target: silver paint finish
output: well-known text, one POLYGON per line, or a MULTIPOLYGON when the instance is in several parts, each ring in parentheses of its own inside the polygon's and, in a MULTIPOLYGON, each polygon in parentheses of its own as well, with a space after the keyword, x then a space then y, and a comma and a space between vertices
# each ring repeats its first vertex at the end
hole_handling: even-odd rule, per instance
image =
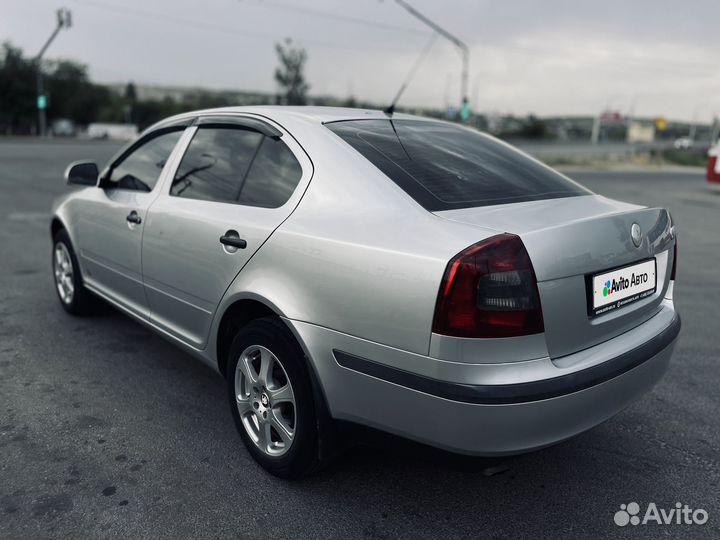
POLYGON ((299 140, 313 160, 315 172, 301 203, 263 247, 260 254, 249 262, 230 287, 220 307, 221 311, 250 292, 279 308, 283 316, 316 324, 425 355, 429 348, 432 320, 439 284, 449 259, 464 248, 491 235, 492 231, 443 220, 423 209, 356 151, 318 122, 303 115, 288 115, 281 124, 299 140))
POLYGON ((520 362, 548 356, 547 346, 544 333, 530 335, 511 338, 495 339, 459 338, 438 334, 433 332, 431 338, 429 356, 443 360, 472 363, 485 363, 520 362))
MULTIPOLYGON (((476 385, 499 385, 524 383, 555 378, 593 367, 618 356, 622 353, 640 346, 669 327, 676 315, 673 302, 665 300, 654 317, 620 336, 601 344, 559 359, 553 359, 548 356, 527 361, 495 363, 475 363, 447 361, 398 349, 304 322, 285 319, 287 323, 308 347, 307 351, 315 361, 316 366, 327 364, 331 367, 338 365, 331 352, 335 349, 391 367, 446 382, 476 385)), ((337 392, 353 395, 354 389, 337 385, 337 392)), ((332 390, 327 390, 330 408, 335 412, 340 412, 335 407, 335 400, 331 399, 332 390)), ((359 393, 354 399, 363 399, 359 393)), ((344 395, 343 400, 353 396, 344 395)))
POLYGON ((592 195, 579 197, 441 212, 437 214, 450 220, 471 224, 481 223, 500 231, 518 234, 526 247, 535 269, 543 312, 547 349, 552 357, 563 356, 612 338, 645 321, 656 312, 668 283, 672 261, 671 248, 674 242, 674 231, 668 212, 659 208, 644 208, 592 195), (657 292, 650 297, 595 318, 588 318, 585 276, 652 258, 657 260, 657 292), (635 246, 631 237, 632 223, 637 223, 646 232, 639 247, 635 246))
MULTIPOLYGON (((148 210, 157 197, 167 177, 172 175, 178 163, 178 148, 187 137, 183 134, 164 166, 153 190, 149 193, 122 189, 87 188, 77 192, 75 197, 69 198, 65 204, 71 204, 69 211, 75 224, 66 226, 75 232, 73 240, 83 272, 84 279, 87 284, 113 298, 132 313, 143 319, 149 318, 149 310, 143 282, 142 261, 142 241, 148 215, 148 210), (127 217, 132 212, 136 212, 142 222, 138 224, 128 222, 127 217)), ((124 153, 122 149, 109 163, 124 153)))
MULTIPOLYGON (((205 346, 216 309, 231 282, 273 232, 294 209, 313 175, 312 164, 303 149, 287 133, 281 139, 295 155, 304 171, 294 195, 280 208, 264 208, 175 197, 169 194, 172 175, 165 182, 146 220, 142 251, 144 286, 153 322, 193 347, 201 348, 205 346), (227 231, 236 231, 239 237, 247 241, 247 248, 230 251, 218 241, 227 231)), ((177 152, 181 157, 197 128, 190 126, 177 152)))
POLYGON ((303 166, 303 178, 288 204, 274 210, 169 197, 170 182, 195 128, 187 128, 151 194, 84 188, 62 198, 55 204, 54 215, 64 224, 80 256, 79 266, 88 288, 217 369, 218 328, 223 315, 235 302, 251 299, 262 303, 282 317, 298 338, 326 396, 333 417, 359 421, 438 446, 470 453, 505 453, 542 446, 566 438, 604 420, 651 387, 665 368, 672 348, 621 377, 575 394, 531 404, 488 406, 462 404, 432 397, 341 368, 332 357, 332 347, 398 368, 450 382, 501 384, 545 379, 605 361, 654 336, 673 315, 671 273, 674 232, 667 211, 626 204, 595 195, 432 213, 425 211, 363 157, 322 125, 323 121, 357 118, 386 118, 382 112, 323 108, 251 107, 196 112, 178 118, 210 114, 242 114, 268 122, 283 132, 283 138, 303 166), (518 234, 527 248, 537 274, 546 333, 520 338, 485 340, 454 338, 432 334, 432 320, 440 281, 449 260, 466 247, 503 231, 518 234), (654 256, 658 264, 658 290, 654 296, 591 320, 587 315, 584 276, 654 256), (246 250, 225 251, 218 238, 230 229, 249 242, 246 250), (640 247, 635 247, 629 232, 635 222, 645 231, 640 247), (143 224, 130 228, 124 218, 133 208, 141 215, 143 224), (380 403, 394 403, 391 412, 380 403))
POLYGON ((324 386, 326 398, 334 418, 357 422, 444 449, 472 455, 495 455, 521 452, 543 447, 564 440, 603 422, 652 389, 665 372, 674 347, 674 343, 639 366, 615 378, 585 390, 545 400, 505 405, 480 405, 457 402, 433 396, 340 367, 328 349, 337 348, 403 369, 417 368, 414 372, 439 379, 470 384, 507 384, 540 380, 592 367, 645 342, 669 326, 675 315, 672 303, 666 302, 656 317, 628 333, 565 360, 566 365, 560 366, 548 358, 533 361, 502 364, 475 364, 444 362, 391 349, 382 354, 383 346, 308 324, 288 321, 296 333, 305 343, 324 386))
POLYGON ((145 221, 147 210, 157 194, 117 189, 105 190, 94 188, 92 193, 84 200, 77 227, 78 252, 85 271, 87 281, 106 291, 133 312, 144 317, 149 316, 142 279, 141 253, 143 228, 127 222, 126 217, 133 211, 137 212, 141 219, 145 221))

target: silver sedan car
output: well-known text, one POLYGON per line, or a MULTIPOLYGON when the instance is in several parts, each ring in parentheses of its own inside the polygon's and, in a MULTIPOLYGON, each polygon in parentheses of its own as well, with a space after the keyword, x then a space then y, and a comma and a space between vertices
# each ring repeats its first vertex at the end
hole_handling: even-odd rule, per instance
POLYGON ((244 444, 258 463, 277 476, 296 477, 316 468, 331 447, 336 419, 361 424, 457 453, 486 456, 519 453, 557 443, 605 421, 651 389, 666 371, 681 324, 672 299, 676 262, 676 231, 668 210, 633 205, 601 197, 495 138, 458 125, 405 115, 353 109, 300 107, 238 107, 186 113, 155 124, 122 150, 101 170, 92 162, 75 162, 66 170, 67 183, 83 186, 55 202, 51 227, 54 276, 61 305, 71 314, 87 314, 98 296, 214 368, 225 377, 232 414, 244 444))

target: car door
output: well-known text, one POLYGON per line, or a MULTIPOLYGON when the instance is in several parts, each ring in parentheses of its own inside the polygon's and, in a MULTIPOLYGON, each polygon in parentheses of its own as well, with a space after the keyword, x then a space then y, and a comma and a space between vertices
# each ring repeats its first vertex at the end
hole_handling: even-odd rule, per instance
POLYGON ((252 117, 201 117, 192 129, 192 137, 170 182, 150 208, 144 234, 142 253, 144 283, 153 323, 196 348, 202 348, 206 342, 214 313, 227 288, 246 263, 296 206, 312 171, 309 159, 295 141, 276 127, 252 117))
POLYGON ((141 252, 142 236, 147 210, 159 191, 156 187, 183 132, 184 125, 158 130, 143 137, 112 161, 101 176, 99 188, 90 200, 86 201, 78 221, 78 241, 85 280, 90 287, 107 296, 135 314, 144 318, 148 318, 148 308, 142 281, 141 252))

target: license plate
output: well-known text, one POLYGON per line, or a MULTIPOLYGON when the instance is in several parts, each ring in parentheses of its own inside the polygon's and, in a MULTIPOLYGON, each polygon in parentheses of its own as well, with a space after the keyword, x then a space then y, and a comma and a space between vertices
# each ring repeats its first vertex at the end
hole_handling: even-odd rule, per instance
POLYGON ((603 314, 628 305, 653 294, 656 290, 656 262, 654 258, 639 263, 616 269, 592 276, 591 283, 592 307, 589 311, 592 316, 603 314))

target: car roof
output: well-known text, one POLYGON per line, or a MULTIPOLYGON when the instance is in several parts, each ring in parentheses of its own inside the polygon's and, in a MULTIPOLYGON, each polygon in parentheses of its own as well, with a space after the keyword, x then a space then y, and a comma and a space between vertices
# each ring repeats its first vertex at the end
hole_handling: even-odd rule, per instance
MULTIPOLYGON (((244 113, 249 113, 266 117, 278 121, 289 117, 322 123, 346 120, 379 119, 386 119, 390 117, 384 112, 379 110, 339 107, 309 106, 256 105, 258 106, 238 106, 199 110, 185 113, 161 121, 162 124, 178 119, 201 115, 244 113)), ((394 112, 392 119, 419 119, 430 120, 432 119, 394 112)))

